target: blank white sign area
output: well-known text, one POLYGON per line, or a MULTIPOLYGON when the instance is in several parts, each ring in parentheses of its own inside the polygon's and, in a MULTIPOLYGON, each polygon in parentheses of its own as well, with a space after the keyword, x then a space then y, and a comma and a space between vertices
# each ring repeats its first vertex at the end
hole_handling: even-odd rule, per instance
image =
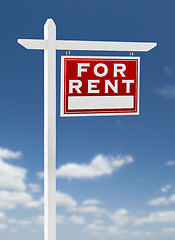
POLYGON ((126 109, 135 107, 134 106, 134 96, 86 96, 76 97, 74 96, 70 97, 69 95, 68 100, 68 108, 69 110, 84 109, 107 109, 126 108, 126 109))

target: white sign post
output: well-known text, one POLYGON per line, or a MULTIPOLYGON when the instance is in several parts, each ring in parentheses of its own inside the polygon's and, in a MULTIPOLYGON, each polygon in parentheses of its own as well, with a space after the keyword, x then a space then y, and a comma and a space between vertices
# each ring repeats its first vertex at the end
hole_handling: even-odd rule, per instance
POLYGON ((157 43, 128 42, 111 42, 89 41, 78 41, 56 40, 56 28, 55 24, 52 19, 48 19, 45 24, 44 29, 44 40, 22 39, 18 39, 18 43, 28 49, 33 49, 44 50, 44 240, 56 240, 56 50, 78 50, 111 51, 128 51, 132 52, 137 51, 142 51, 146 52, 157 46, 157 43))

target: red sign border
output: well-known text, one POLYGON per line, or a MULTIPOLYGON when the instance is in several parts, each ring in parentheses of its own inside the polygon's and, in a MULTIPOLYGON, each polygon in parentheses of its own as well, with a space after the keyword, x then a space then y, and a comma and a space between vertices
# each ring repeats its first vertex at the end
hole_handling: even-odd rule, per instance
POLYGON ((61 56, 61 92, 60 111, 60 116, 63 117, 71 117, 90 116, 108 116, 127 115, 139 115, 139 108, 140 88, 140 57, 122 57, 116 56, 118 57, 100 56, 61 56), (138 79, 137 92, 137 99, 135 99, 136 103, 136 109, 135 111, 131 110, 124 110, 128 112, 112 112, 108 112, 98 109, 96 113, 90 113, 90 110, 87 111, 83 110, 84 113, 79 112, 77 111, 73 113, 65 113, 65 85, 64 87, 65 66, 64 68, 65 59, 69 59, 72 58, 78 58, 76 59, 82 58, 86 59, 90 58, 101 59, 121 59, 132 60, 136 59, 138 60, 137 71, 138 79))

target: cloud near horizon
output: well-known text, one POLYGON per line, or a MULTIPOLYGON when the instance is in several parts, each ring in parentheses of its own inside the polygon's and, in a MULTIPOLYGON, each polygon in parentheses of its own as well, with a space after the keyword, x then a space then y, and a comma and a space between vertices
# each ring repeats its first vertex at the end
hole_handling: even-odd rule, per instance
POLYGON ((173 194, 168 198, 163 196, 163 197, 156 198, 149 201, 148 204, 149 205, 153 206, 168 205, 174 203, 175 203, 175 194, 173 194))
MULTIPOLYGON (((92 179, 103 176, 108 175, 110 175, 115 171, 119 169, 128 164, 130 164, 134 162, 134 161, 133 157, 129 155, 121 156, 119 155, 115 157, 111 156, 105 156, 101 154, 97 154, 92 160, 89 164, 84 164, 70 163, 63 165, 59 168, 56 171, 56 176, 60 178, 66 178, 70 180, 74 178, 75 179, 92 179)), ((43 178, 43 173, 38 173, 39 178, 43 178)))
POLYGON ((14 151, 4 148, 0 147, 0 158, 5 159, 16 159, 20 158, 22 154, 21 151, 14 152, 14 151))
POLYGON ((23 168, 11 165, 12 164, 5 163, 1 158, 0 160, 0 189, 10 189, 14 190, 23 191, 26 189, 26 185, 24 181, 25 181, 27 172, 27 170, 23 168))
POLYGON ((5 148, 0 147, 0 189, 8 189, 20 191, 24 191, 26 188, 25 180, 26 178, 27 171, 26 169, 19 166, 15 166, 11 164, 5 162, 4 159, 16 159, 20 158, 22 154, 21 151, 19 151, 15 152, 5 148))
POLYGON ((172 161, 167 161, 165 164, 168 166, 175 166, 175 160, 170 160, 172 161))

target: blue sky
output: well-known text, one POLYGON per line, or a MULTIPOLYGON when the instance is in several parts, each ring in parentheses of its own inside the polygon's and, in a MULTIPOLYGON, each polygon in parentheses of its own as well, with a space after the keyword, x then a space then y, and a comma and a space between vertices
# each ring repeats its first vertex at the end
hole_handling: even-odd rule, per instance
MULTIPOLYGON (((57 26, 57 39, 72 40, 139 41, 158 42, 158 47, 147 53, 134 53, 141 58, 140 116, 59 118, 60 58, 66 51, 57 52, 57 223, 57 239, 67 240, 71 238, 88 240, 92 239, 126 239, 173 240, 175 236, 175 181, 174 177, 175 163, 174 128, 175 116, 174 106, 175 102, 175 64, 174 60, 175 50, 174 11, 175 5, 174 1, 139 1, 95 0, 83 1, 77 0, 51 1, 16 1, 5 1, 1 4, 0 17, 1 32, 0 77, 0 238, 6 240, 19 239, 34 240, 43 238, 43 179, 38 176, 43 169, 43 52, 23 49, 17 42, 17 38, 36 38, 43 39, 43 26, 47 18, 53 18, 57 26), (85 177, 81 175, 82 169, 86 171, 85 177), (70 172, 67 166, 72 163, 70 172), (71 175, 76 169, 76 176, 71 175)), ((71 51, 71 55, 100 56, 129 56, 129 52, 85 52, 71 51)))

